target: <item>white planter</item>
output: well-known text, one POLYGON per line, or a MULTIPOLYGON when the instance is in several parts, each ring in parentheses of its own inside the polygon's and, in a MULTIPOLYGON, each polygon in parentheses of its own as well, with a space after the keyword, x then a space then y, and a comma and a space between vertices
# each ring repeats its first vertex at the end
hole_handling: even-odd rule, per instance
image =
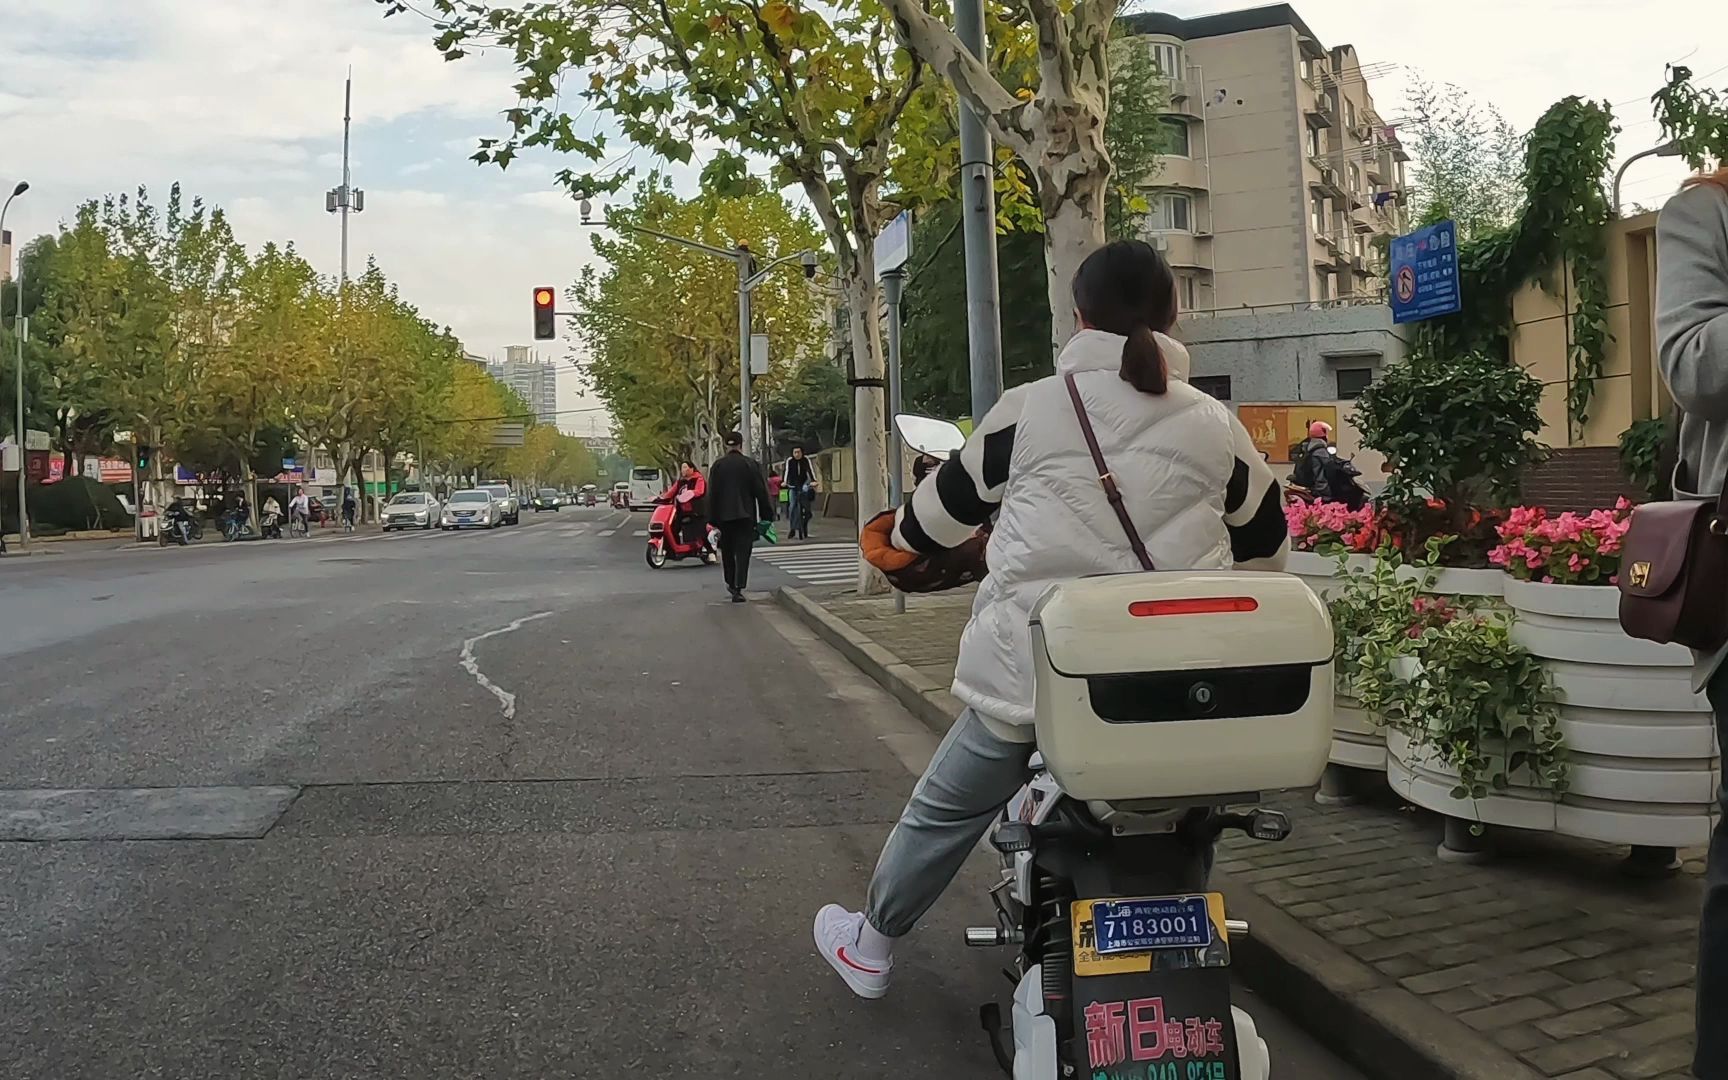
POLYGON ((1508 791, 1492 794, 1479 800, 1455 799, 1451 793, 1458 781, 1458 774, 1425 749, 1417 750, 1403 733, 1390 729, 1386 732, 1388 781, 1393 790, 1411 802, 1426 809, 1465 821, 1539 831, 1555 831, 1559 806, 1549 790, 1514 783, 1508 791))
POLYGON ((1722 774, 1713 718, 1706 698, 1690 689, 1692 659, 1689 650, 1628 638, 1617 623, 1619 592, 1614 587, 1558 585, 1524 582, 1505 575, 1503 595, 1517 615, 1512 637, 1544 661, 1560 694, 1562 726, 1572 768, 1571 786, 1558 808, 1555 828, 1563 834, 1612 843, 1659 847, 1708 844, 1722 774))
MULTIPOLYGON (((1291 551, 1287 565, 1287 572, 1301 579, 1322 599, 1326 599, 1330 591, 1340 583, 1337 558, 1306 551, 1291 551)), ((1353 568, 1369 569, 1372 565, 1373 556, 1353 554, 1346 556, 1347 564, 1353 568)))
MULTIPOLYGON (((1433 583, 1423 591, 1431 595, 1468 596, 1496 598, 1501 597, 1506 575, 1497 568, 1483 569, 1443 567, 1433 570, 1435 577, 1433 583)), ((1399 577, 1407 580, 1419 578, 1430 572, 1427 568, 1405 565, 1398 568, 1399 577)))
POLYGON ((1339 690, 1335 696, 1332 746, 1329 758, 1331 764, 1380 772, 1385 769, 1387 758, 1385 729, 1373 721, 1357 699, 1339 690))

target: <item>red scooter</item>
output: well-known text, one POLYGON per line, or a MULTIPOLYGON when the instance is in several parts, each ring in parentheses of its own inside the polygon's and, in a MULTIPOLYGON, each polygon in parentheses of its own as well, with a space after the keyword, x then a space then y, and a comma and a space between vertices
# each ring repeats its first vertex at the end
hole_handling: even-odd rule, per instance
POLYGON ((705 538, 687 544, 676 533, 674 522, 678 509, 672 498, 663 495, 655 500, 655 507, 649 523, 646 556, 647 565, 656 569, 664 567, 669 560, 674 561, 697 557, 710 566, 718 561, 717 553, 718 533, 711 524, 704 526, 705 538))

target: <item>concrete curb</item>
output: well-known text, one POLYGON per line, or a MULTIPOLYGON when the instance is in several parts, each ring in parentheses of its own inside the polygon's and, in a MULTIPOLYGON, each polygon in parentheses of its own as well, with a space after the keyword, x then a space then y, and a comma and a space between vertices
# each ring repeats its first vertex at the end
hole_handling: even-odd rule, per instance
MULTIPOLYGON (((1433 1007, 1337 947, 1222 870, 1213 871, 1212 887, 1227 894, 1232 916, 1248 921, 1252 935, 1233 946, 1233 965, 1244 982, 1344 1058, 1377 1080, 1545 1080, 1541 1075, 1467 1025, 1433 1007)), ((795 588, 781 587, 777 601, 938 734, 944 733, 963 706, 947 692, 795 588)))

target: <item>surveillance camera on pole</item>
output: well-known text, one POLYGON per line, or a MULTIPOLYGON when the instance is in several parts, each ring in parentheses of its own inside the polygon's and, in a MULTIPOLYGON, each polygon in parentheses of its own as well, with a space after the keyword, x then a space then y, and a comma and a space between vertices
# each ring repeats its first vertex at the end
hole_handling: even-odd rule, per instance
POLYGON ((809 280, 815 279, 818 269, 818 257, 813 250, 806 249, 799 255, 805 278, 809 280))

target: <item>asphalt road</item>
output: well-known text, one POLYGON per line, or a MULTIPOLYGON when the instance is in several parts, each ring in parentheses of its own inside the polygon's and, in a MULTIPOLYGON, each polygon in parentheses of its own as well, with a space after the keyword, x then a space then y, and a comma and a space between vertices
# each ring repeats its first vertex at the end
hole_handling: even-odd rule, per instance
MULTIPOLYGON (((894 991, 878 1004, 855 1001, 809 947, 809 917, 826 900, 858 901, 881 839, 935 740, 875 688, 767 603, 727 605, 717 570, 687 563, 652 572, 641 560, 646 515, 571 509, 493 533, 388 535, 0 559, 0 867, 0 1076, 51 1079, 658 1076, 988 1077, 998 1075, 975 1021, 979 1001, 1006 995, 997 954, 962 948, 960 927, 986 918, 984 861, 976 860, 899 954, 894 991)), ((1279 1079, 1356 1076, 1258 1004, 1279 1079)), ((778 571, 759 566, 753 587, 778 585, 778 571)))

